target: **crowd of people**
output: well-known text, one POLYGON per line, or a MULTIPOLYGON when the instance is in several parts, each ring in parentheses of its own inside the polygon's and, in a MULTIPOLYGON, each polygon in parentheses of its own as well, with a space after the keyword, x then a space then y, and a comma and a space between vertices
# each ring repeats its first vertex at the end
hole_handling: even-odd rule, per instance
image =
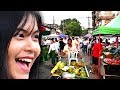
POLYGON ((56 38, 50 38, 52 39, 48 38, 47 40, 44 40, 44 46, 45 44, 49 46, 49 49, 48 54, 49 52, 51 59, 52 57, 51 64, 52 62, 52 66, 53 68, 58 61, 58 56, 60 55, 62 57, 67 57, 69 53, 69 51, 73 51, 78 52, 78 57, 81 58, 82 58, 82 55, 81 57, 80 52, 82 52, 86 55, 92 56, 91 65, 92 63, 92 70, 91 68, 92 73, 97 74, 98 72, 98 60, 101 53, 102 53, 103 47, 106 47, 110 45, 110 42, 108 42, 107 38, 104 43, 103 41, 100 37, 100 41, 99 39, 95 37, 91 38, 83 37, 75 37, 71 36, 73 37, 56 38))
MULTIPOLYGON (((80 43, 78 39, 79 38, 71 37, 66 37, 62 38, 50 38, 52 39, 48 38, 48 39, 43 41, 42 43, 43 45, 47 45, 49 48, 48 54, 49 54, 51 59, 53 60, 51 60, 52 66, 50 67, 54 67, 57 62, 58 62, 58 58, 59 56, 63 57, 67 57, 69 53, 69 51, 81 52, 80 51, 80 43)), ((78 57, 82 58, 81 57, 81 56, 78 52, 78 57)))

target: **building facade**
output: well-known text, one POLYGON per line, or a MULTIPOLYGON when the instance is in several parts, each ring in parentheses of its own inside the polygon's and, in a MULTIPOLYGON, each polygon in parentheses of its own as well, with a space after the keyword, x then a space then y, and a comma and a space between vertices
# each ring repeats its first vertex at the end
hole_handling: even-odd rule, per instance
POLYGON ((120 11, 92 11, 92 23, 93 29, 97 28, 98 26, 102 26, 107 24, 119 14, 120 14, 120 11))

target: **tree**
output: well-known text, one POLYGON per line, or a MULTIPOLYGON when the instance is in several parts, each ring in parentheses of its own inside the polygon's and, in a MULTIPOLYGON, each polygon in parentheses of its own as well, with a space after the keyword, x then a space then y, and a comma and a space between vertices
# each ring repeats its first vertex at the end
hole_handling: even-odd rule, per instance
POLYGON ((61 31, 65 30, 65 34, 67 34, 73 36, 78 36, 82 34, 82 29, 80 25, 80 23, 76 18, 70 19, 71 18, 63 20, 62 19, 60 27, 61 31))
POLYGON ((82 30, 82 35, 84 35, 88 34, 88 30, 86 29, 84 30, 82 30))

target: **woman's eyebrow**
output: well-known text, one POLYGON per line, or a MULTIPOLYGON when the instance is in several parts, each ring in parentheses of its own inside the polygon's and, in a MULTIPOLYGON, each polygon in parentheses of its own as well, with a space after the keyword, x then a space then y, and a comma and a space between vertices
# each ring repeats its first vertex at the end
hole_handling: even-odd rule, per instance
MULTIPOLYGON (((29 31, 22 28, 18 28, 17 30, 19 31, 17 32, 22 31, 26 33, 29 31)), ((40 30, 38 29, 33 32, 35 33, 40 32, 40 30)))
POLYGON ((33 32, 35 33, 40 33, 40 30, 38 29, 33 32))
POLYGON ((27 33, 27 30, 26 30, 22 28, 17 28, 18 33, 19 31, 23 31, 23 32, 27 33))

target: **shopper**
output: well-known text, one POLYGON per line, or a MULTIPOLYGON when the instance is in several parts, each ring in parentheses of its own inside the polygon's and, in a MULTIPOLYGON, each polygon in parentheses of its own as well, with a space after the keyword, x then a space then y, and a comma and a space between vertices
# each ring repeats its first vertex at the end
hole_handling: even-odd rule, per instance
POLYGON ((51 42, 48 53, 49 54, 51 59, 51 64, 53 65, 49 66, 53 68, 56 64, 57 61, 58 63, 58 57, 57 57, 59 53, 58 48, 54 40, 54 37, 53 39, 52 37, 51 42))
POLYGON ((98 39, 99 42, 94 44, 93 48, 92 49, 92 73, 96 73, 94 74, 98 73, 98 61, 103 49, 102 41, 101 37, 99 41, 98 39))

